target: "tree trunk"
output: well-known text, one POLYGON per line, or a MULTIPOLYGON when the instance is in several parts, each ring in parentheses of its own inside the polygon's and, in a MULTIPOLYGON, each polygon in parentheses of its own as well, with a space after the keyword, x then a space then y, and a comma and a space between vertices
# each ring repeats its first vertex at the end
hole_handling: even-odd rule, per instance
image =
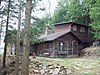
POLYGON ((3 14, 1 17, 2 21, 1 19, 0 30, 0 44, 1 46, 1 42, 2 38, 1 39, 2 35, 2 31, 3 21, 3 14))
POLYGON ((20 31, 21 19, 21 0, 19 0, 19 9, 18 22, 18 28, 17 35, 16 48, 16 60, 15 71, 15 75, 20 75, 18 73, 19 61, 19 56, 20 44, 20 31))
POLYGON ((6 67, 6 63, 5 65, 6 61, 6 57, 7 47, 8 41, 7 43, 8 38, 7 33, 8 35, 8 28, 9 18, 9 14, 10 10, 9 12, 11 1, 12 0, 9 0, 8 9, 7 14, 7 18, 6 27, 5 38, 4 42, 5 41, 4 53, 3 57, 3 61, 2 65, 3 63, 2 68, 5 68, 6 67))
POLYGON ((24 32, 23 45, 23 65, 22 69, 23 67, 22 71, 22 75, 28 75, 29 69, 28 71, 29 67, 29 57, 30 43, 29 33, 30 34, 29 32, 30 28, 30 20, 31 16, 32 4, 32 0, 26 0, 26 5, 25 18, 25 23, 24 32))

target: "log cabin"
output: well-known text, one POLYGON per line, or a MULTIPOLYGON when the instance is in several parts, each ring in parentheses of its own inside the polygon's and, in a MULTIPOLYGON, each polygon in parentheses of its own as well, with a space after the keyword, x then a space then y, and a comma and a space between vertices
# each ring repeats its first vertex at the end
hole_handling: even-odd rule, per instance
POLYGON ((44 36, 40 36, 39 39, 45 39, 45 41, 40 43, 38 43, 34 45, 36 54, 40 56, 57 57, 66 57, 75 56, 79 56, 81 54, 81 50, 86 47, 88 47, 91 43, 89 28, 89 26, 75 23, 73 22, 65 22, 61 23, 56 23, 54 26, 54 33, 49 34, 44 36))

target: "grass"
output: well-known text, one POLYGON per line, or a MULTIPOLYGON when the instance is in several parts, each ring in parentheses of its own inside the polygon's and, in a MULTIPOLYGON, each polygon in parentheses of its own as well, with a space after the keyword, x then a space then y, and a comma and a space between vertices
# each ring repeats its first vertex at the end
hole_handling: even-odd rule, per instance
MULTIPOLYGON (((71 70, 72 74, 70 75, 100 75, 100 58, 93 58, 95 59, 89 58, 52 58, 38 57, 35 59, 34 59, 31 57, 30 56, 31 61, 34 61, 32 62, 37 61, 41 62, 45 65, 44 66, 48 64, 55 64, 53 65, 60 64, 62 66, 64 66, 69 69, 71 70)), ((2 57, 0 54, 0 59, 2 57)))
POLYGON ((73 74, 71 75, 100 75, 100 60, 93 59, 87 58, 48 58, 42 57, 38 57, 35 59, 31 59, 34 61, 38 61, 44 63, 45 65, 48 64, 55 64, 53 65, 60 64, 61 66, 65 66, 65 67, 70 69, 71 70, 73 74))

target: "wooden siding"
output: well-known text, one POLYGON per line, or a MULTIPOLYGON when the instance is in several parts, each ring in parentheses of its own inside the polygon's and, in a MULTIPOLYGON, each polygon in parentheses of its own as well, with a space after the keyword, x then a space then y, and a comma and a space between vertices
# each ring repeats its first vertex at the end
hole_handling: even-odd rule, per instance
POLYGON ((55 26, 54 32, 55 31, 56 32, 67 31, 71 30, 71 25, 70 24, 68 25, 64 24, 66 25, 61 25, 55 26))
POLYGON ((86 42, 90 42, 88 41, 92 38, 88 37, 90 36, 90 33, 88 29, 89 29, 88 26, 77 25, 73 24, 72 25, 70 24, 63 24, 61 25, 56 25, 55 28, 55 32, 69 31, 73 32, 83 43, 86 42), (84 29, 84 32, 80 31, 81 27, 85 28, 84 29), (77 29, 75 30, 73 30, 73 26, 76 26, 77 29))
MULTIPOLYGON (((62 55, 66 56, 71 55, 76 55, 74 54, 79 55, 80 55, 81 51, 84 47, 87 47, 89 42, 91 42, 88 40, 92 39, 90 37, 90 33, 88 29, 89 29, 89 27, 84 25, 76 24, 78 23, 74 23, 68 22, 70 23, 65 23, 61 24, 63 23, 57 25, 56 24, 54 29, 55 33, 57 32, 61 32, 65 31, 68 32, 66 31, 70 32, 65 34, 64 35, 58 38, 58 37, 52 40, 51 40, 37 44, 37 48, 36 50, 38 51, 36 51, 38 55, 44 56, 48 56, 44 53, 49 53, 48 57, 49 56, 54 56, 52 57, 58 56, 62 56, 62 55), (75 28, 73 30, 73 27, 77 27, 75 28), (82 30, 80 29, 83 28, 82 30), (62 43, 62 47, 61 45, 62 43)), ((58 33, 57 35, 59 35, 58 33)), ((53 37, 55 37, 54 35, 53 37)))
MULTIPOLYGON (((88 27, 83 26, 79 25, 81 26, 77 26, 77 31, 74 31, 71 27, 71 31, 82 41, 85 42, 89 42, 89 36, 88 27), (81 27, 84 27, 85 31, 86 32, 80 32, 81 27)), ((73 25, 72 26, 73 28, 73 25)))
POLYGON ((53 50, 52 47, 53 49, 53 42, 45 42, 37 44, 38 45, 37 48, 37 55, 41 56, 45 56, 48 55, 52 54, 53 50), (49 53, 50 54, 48 54, 48 53, 49 53))
POLYGON ((70 34, 66 34, 68 35, 65 35, 55 40, 55 55, 65 54, 66 55, 71 55, 78 54, 78 49, 79 51, 78 46, 79 42, 78 41, 75 37, 70 34), (59 46, 59 42, 64 42, 65 44, 65 50, 61 51, 60 52, 59 46), (75 41, 73 44, 73 48, 72 46, 72 42, 75 41), (68 52, 67 50, 68 48, 68 52), (73 50, 73 51, 72 52, 72 50, 73 50))
POLYGON ((57 39, 50 42, 46 42, 40 43, 37 45, 37 55, 42 56, 47 56, 54 57, 58 56, 56 57, 60 56, 65 55, 63 56, 73 55, 77 55, 82 51, 78 51, 83 48, 79 48, 82 47, 82 43, 81 45, 77 38, 76 38, 71 34, 69 33, 65 35, 61 37, 57 38, 57 39), (62 50, 60 50, 60 42, 64 42, 64 46, 62 50))

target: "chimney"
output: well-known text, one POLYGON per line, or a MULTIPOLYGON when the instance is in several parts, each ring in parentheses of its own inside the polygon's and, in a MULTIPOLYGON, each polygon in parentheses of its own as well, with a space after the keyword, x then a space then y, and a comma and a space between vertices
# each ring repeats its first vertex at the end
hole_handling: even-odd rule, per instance
POLYGON ((45 35, 46 35, 50 34, 51 30, 52 29, 48 26, 46 26, 45 31, 45 35))

